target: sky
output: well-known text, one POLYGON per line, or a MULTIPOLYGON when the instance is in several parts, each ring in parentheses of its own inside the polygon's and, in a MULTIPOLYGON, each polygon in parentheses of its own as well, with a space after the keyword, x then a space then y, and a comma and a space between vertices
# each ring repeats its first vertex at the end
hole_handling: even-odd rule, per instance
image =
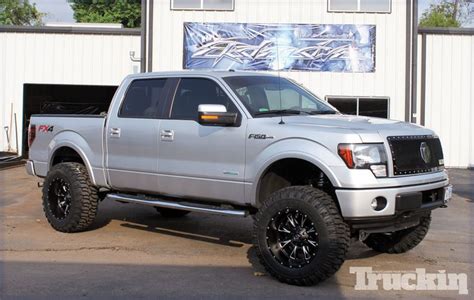
POLYGON ((37 8, 42 12, 48 14, 43 18, 43 22, 47 23, 48 22, 66 22, 68 23, 75 22, 73 16, 73 12, 67 0, 30 0, 31 3, 36 3, 37 8))
MULTIPOLYGON (((43 12, 47 14, 42 21, 47 22, 66 22, 68 23, 75 22, 73 16, 73 12, 67 0, 30 0, 31 3, 36 3, 38 9, 43 12)), ((419 16, 426 9, 433 0, 419 0, 419 16)))

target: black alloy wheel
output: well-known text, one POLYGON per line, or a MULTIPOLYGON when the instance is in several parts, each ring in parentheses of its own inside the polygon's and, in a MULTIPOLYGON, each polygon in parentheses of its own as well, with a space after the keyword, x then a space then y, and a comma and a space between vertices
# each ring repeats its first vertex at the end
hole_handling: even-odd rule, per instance
POLYGON ((274 258, 281 264, 290 268, 300 268, 310 263, 316 255, 319 247, 319 237, 313 221, 304 213, 294 209, 286 208, 275 215, 270 221, 267 227, 267 245, 274 258))
POLYGON ((98 190, 91 182, 88 172, 85 166, 81 164, 73 162, 64 162, 53 166, 46 176, 43 186, 43 209, 46 217, 51 226, 56 230, 62 232, 79 232, 89 229, 92 225, 97 214, 98 204, 99 201, 98 190))
POLYGON ((55 178, 49 186, 48 191, 48 202, 49 208, 53 216, 59 220, 65 219, 69 213, 71 205, 71 197, 70 184, 66 182, 63 178, 55 178))
POLYGON ((350 238, 350 228, 343 220, 337 208, 335 200, 332 195, 310 186, 292 186, 284 188, 273 193, 262 203, 254 217, 254 245, 261 263, 269 273, 280 281, 296 285, 314 285, 332 276, 340 267, 343 263, 349 246, 350 238))

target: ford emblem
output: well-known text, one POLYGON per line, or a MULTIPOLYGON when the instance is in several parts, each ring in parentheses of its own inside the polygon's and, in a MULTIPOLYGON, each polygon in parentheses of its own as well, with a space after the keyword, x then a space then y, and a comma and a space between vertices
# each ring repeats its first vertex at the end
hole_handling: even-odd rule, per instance
POLYGON ((428 164, 431 160, 431 153, 430 149, 425 141, 420 144, 420 150, 421 158, 422 158, 424 162, 428 164))

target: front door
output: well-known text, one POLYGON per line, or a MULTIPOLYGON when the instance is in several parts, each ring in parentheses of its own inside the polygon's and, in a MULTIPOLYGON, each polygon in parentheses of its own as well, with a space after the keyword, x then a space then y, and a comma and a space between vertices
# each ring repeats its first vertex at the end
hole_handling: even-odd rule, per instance
POLYGON ((159 147, 160 151, 159 160, 159 180, 161 191, 165 194, 181 197, 214 200, 224 200, 235 203, 244 203, 244 177, 245 155, 246 120, 238 110, 236 106, 218 83, 210 79, 202 78, 181 78, 179 82, 169 112, 169 119, 161 119, 160 128, 159 147), (229 112, 238 112, 239 124, 233 127, 209 126, 203 126, 198 123, 198 108, 199 104, 223 104, 229 112))
POLYGON ((129 87, 116 116, 109 116, 106 130, 107 154, 106 167, 108 171, 109 181, 112 187, 123 190, 150 192, 158 192, 158 181, 157 177, 158 167, 158 144, 160 123, 159 112, 164 104, 166 95, 165 88, 167 79, 137 79, 132 82, 129 87))

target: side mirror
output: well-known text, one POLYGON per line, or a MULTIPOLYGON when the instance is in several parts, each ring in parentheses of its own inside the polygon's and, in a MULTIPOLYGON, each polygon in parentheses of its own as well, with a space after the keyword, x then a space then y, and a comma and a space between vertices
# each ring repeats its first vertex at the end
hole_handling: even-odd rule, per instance
POLYGON ((201 125, 216 126, 232 126, 236 124, 237 120, 237 113, 227 112, 226 106, 222 105, 202 104, 198 106, 199 122, 201 125))

